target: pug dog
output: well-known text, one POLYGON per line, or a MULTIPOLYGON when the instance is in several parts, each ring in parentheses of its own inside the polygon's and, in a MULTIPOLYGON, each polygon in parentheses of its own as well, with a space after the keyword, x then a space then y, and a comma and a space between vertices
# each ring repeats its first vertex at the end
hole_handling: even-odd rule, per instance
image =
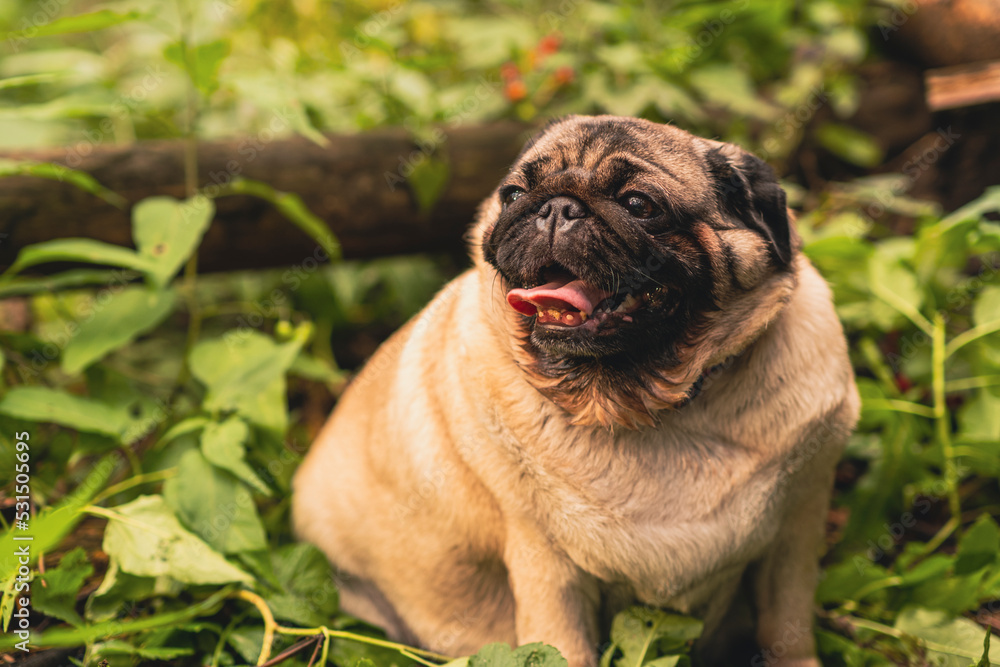
POLYGON ((336 568, 343 611, 383 628, 396 640, 455 656, 471 654, 488 642, 545 643, 558 647, 571 667, 595 667, 604 620, 629 604, 651 605, 699 616, 706 625, 695 651, 703 664, 724 664, 734 617, 751 609, 759 664, 817 666, 812 630, 813 600, 834 468, 857 418, 859 403, 844 336, 825 283, 801 252, 782 188, 766 163, 735 145, 696 137, 675 127, 632 118, 574 116, 552 122, 528 143, 505 179, 482 205, 470 236, 474 266, 446 286, 429 305, 379 349, 348 388, 294 478, 293 514, 296 534, 320 547, 336 568))

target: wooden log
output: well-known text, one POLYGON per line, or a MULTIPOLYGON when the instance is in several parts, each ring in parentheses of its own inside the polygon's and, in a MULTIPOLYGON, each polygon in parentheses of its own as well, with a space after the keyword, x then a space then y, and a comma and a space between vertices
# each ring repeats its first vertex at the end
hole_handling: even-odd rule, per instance
MULTIPOLYGON (((530 133, 530 129, 511 122, 483 126, 458 127, 434 133, 429 141, 419 144, 403 129, 391 129, 350 136, 329 136, 329 145, 323 148, 303 138, 270 139, 266 133, 237 140, 201 143, 198 148, 199 186, 223 184, 236 175, 265 182, 279 190, 294 193, 338 235, 346 258, 361 258, 411 252, 461 250, 463 233, 473 218, 478 203, 496 187, 530 133), (405 178, 413 167, 434 152, 447 156, 450 172, 447 186, 431 210, 422 215, 405 178)), ((8 267, 21 247, 54 238, 85 237, 131 247, 129 207, 150 195, 184 196, 183 145, 180 141, 140 142, 126 147, 80 145, 62 149, 0 153, 0 158, 51 161, 85 171, 130 203, 122 211, 68 184, 34 177, 0 178, 0 267, 8 267)), ((263 200, 246 196, 228 196, 217 199, 217 215, 199 250, 199 268, 205 272, 287 266, 317 255, 317 244, 263 200)))
POLYGON ((925 71, 926 97, 929 108, 933 111, 956 108, 991 102, 1000 101, 1000 60, 929 70, 925 71))

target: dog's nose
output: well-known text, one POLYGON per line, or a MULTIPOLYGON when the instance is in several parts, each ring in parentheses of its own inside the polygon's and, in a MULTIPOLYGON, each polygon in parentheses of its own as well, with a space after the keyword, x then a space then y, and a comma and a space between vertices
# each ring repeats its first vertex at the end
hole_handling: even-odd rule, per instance
POLYGON ((536 224, 539 230, 548 233, 551 241, 556 236, 569 230, 577 220, 588 216, 589 212, 585 205, 575 198, 567 196, 558 196, 549 200, 539 209, 536 224))

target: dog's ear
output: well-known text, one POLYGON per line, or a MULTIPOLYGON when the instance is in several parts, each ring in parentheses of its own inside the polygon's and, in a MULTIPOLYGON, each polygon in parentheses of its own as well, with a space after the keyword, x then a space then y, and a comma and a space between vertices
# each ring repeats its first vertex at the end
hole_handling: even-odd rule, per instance
POLYGON ((711 146, 705 154, 709 168, 715 181, 721 209, 727 214, 737 218, 768 241, 772 257, 779 266, 785 266, 790 262, 793 255, 791 223, 787 212, 786 194, 780 185, 772 168, 762 160, 734 145, 710 141, 711 146))

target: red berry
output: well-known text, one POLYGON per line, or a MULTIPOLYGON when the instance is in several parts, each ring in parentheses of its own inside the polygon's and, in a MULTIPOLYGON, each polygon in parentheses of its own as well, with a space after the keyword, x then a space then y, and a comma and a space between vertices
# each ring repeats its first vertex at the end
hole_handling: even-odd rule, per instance
POLYGON ((575 72, 573 68, 569 66, 560 66, 554 73, 554 78, 558 85, 566 85, 573 81, 575 77, 575 72))
POLYGON ((546 56, 555 53, 559 48, 561 44, 561 35, 558 33, 551 33, 540 40, 536 49, 539 56, 546 56))
POLYGON ((526 98, 527 96, 527 88, 523 81, 519 80, 508 81, 505 87, 505 96, 512 102, 517 102, 526 98))

